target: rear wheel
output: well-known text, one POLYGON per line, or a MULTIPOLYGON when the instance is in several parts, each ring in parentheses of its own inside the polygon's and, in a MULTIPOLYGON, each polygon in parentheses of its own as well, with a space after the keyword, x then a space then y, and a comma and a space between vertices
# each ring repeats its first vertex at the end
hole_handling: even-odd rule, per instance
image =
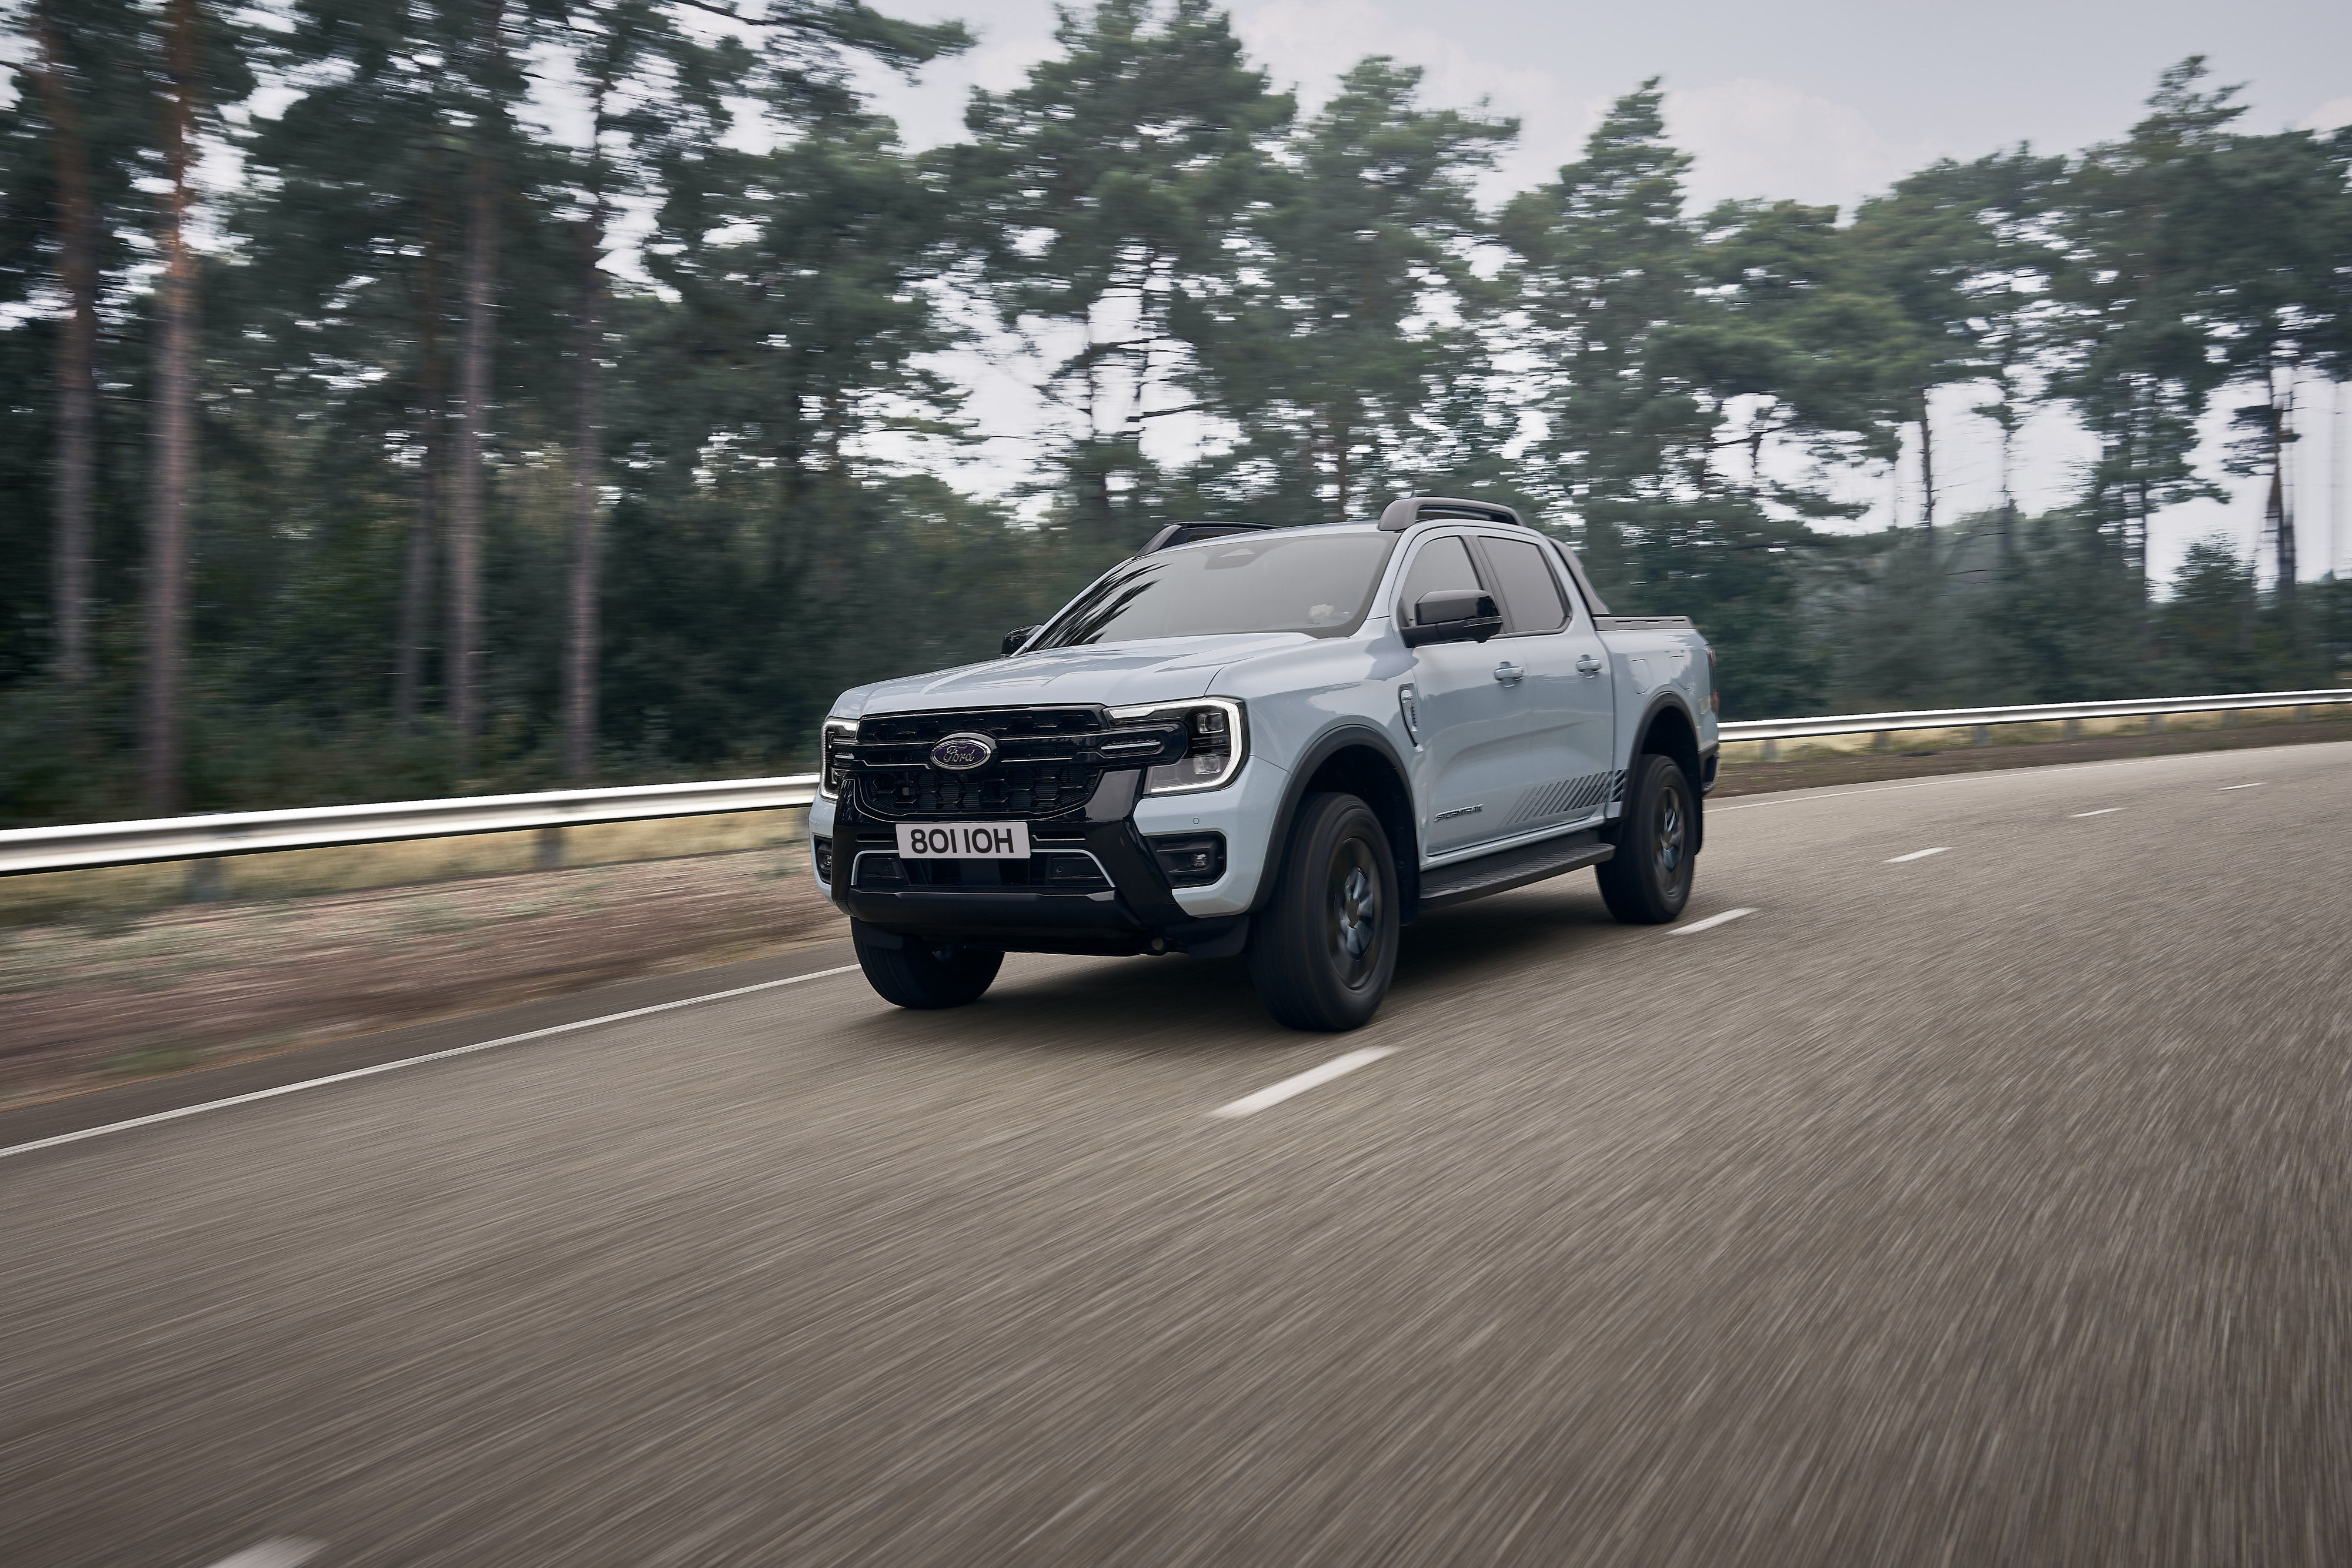
POLYGON ((999 972, 1003 957, 1002 951, 967 946, 929 946, 913 937, 902 938, 903 945, 893 948, 875 943, 862 922, 851 923, 858 962, 874 990, 888 1002, 908 1009, 937 1009, 966 1005, 984 994, 999 972))
POLYGON ((1660 925, 1675 920, 1685 905, 1691 886, 1697 834, 1696 799, 1685 771, 1672 758, 1648 753, 1637 758, 1624 818, 1620 824, 1614 857, 1595 868, 1608 910, 1621 922, 1660 925))
POLYGON ((1268 904, 1253 921, 1248 945, 1249 969, 1262 1003, 1276 1020, 1295 1029, 1337 1032, 1360 1027, 1374 1015, 1391 980, 1397 955, 1400 915, 1396 873, 1388 841, 1376 815, 1360 799, 1344 793, 1314 795, 1302 804, 1268 904))

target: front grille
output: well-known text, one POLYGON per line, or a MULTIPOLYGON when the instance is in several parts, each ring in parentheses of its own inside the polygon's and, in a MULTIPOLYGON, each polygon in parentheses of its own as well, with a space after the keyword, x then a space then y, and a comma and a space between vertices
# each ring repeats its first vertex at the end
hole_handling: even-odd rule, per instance
POLYGON ((956 711, 872 716, 861 721, 850 767, 861 808, 880 819, 1029 818, 1050 816, 1079 807, 1089 798, 1108 767, 1143 767, 1181 757, 1187 741, 1181 725, 1173 722, 1115 725, 1097 706, 956 711), (933 766, 929 754, 937 742, 958 732, 985 734, 997 744, 995 758, 982 768, 959 773, 933 766))

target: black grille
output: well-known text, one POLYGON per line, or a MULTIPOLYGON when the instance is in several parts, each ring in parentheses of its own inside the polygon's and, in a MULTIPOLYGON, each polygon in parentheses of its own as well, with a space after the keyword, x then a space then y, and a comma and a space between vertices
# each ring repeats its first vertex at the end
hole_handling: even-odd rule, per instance
POLYGON ((1146 766, 1181 756, 1186 738, 1180 724, 1115 725, 1098 706, 957 711, 867 717, 861 722, 851 767, 861 807, 877 817, 934 820, 959 817, 1034 818, 1050 816, 1079 807, 1088 799, 1108 766, 1146 766), (957 733, 985 734, 997 743, 996 758, 983 767, 962 773, 932 765, 929 749, 940 740, 957 733))

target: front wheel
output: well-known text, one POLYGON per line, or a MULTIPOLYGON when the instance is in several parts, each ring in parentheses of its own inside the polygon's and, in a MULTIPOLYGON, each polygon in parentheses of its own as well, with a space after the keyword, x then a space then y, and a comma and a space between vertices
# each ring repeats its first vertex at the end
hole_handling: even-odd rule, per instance
POLYGON ((1696 800, 1687 776, 1675 759, 1656 753, 1637 757, 1625 813, 1620 824, 1614 857, 1595 868, 1601 890, 1610 913, 1622 923, 1663 924, 1675 920, 1685 905, 1691 889, 1697 824, 1696 800))
POLYGON ((1324 1031, 1349 1030, 1370 1020, 1389 988, 1397 957, 1400 913, 1395 863, 1380 820, 1360 798, 1327 792, 1307 799, 1299 810, 1270 902, 1253 922, 1247 950, 1252 978, 1263 1005, 1276 1020, 1294 1029, 1324 1031))
POLYGON ((965 946, 931 946, 914 937, 902 938, 903 945, 893 948, 869 941, 860 922, 851 923, 858 962, 874 990, 886 1000, 900 1007, 918 1009, 938 1009, 967 1005, 984 994, 999 973, 1004 955, 1000 951, 965 946))

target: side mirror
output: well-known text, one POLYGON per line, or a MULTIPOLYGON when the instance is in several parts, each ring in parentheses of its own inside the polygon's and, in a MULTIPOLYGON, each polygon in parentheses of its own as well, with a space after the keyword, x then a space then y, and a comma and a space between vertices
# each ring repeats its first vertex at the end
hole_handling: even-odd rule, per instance
POLYGON ((1413 607, 1413 623, 1401 630, 1405 645, 1414 647, 1433 643, 1466 641, 1483 643, 1501 630, 1501 618, 1493 597, 1475 590, 1441 590, 1423 595, 1413 607))
POLYGON ((1001 656, 1009 657, 1014 654, 1041 629, 1039 625, 1033 625, 1009 632, 1003 639, 1001 656))

